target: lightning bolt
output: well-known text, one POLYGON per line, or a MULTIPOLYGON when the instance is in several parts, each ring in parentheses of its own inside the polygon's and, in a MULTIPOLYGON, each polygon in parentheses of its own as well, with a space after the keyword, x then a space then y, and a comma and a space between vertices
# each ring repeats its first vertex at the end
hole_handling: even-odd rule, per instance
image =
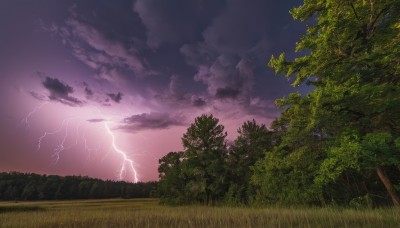
POLYGON ((44 138, 45 138, 49 135, 53 135, 58 133, 61 132, 65 124, 65 122, 69 119, 64 119, 62 122, 61 127, 56 130, 52 132, 49 132, 45 131, 45 133, 40 137, 39 137, 37 145, 38 145, 37 150, 38 152, 41 148, 41 145, 44 138))
POLYGON ((119 179, 122 180, 124 175, 126 172, 126 164, 128 164, 133 173, 134 179, 134 183, 137 183, 138 181, 137 172, 134 166, 134 162, 127 156, 126 152, 123 151, 117 147, 115 140, 115 136, 108 125, 108 123, 109 122, 105 121, 104 126, 110 136, 111 136, 112 140, 112 146, 115 151, 119 154, 120 154, 123 159, 124 159, 121 167, 119 175, 119 179))
MULTIPOLYGON (((73 143, 69 145, 65 145, 67 141, 70 136, 70 129, 71 121, 80 118, 78 117, 74 117, 72 118, 68 118, 63 120, 59 128, 53 131, 45 131, 43 135, 39 137, 37 144, 37 152, 41 149, 42 144, 46 137, 64 132, 61 140, 59 144, 54 148, 52 158, 54 158, 54 164, 56 164, 60 159, 62 152, 71 148, 78 145, 82 137, 84 143, 85 151, 89 152, 88 159, 90 159, 91 151, 97 151, 101 148, 95 149, 89 147, 84 130, 83 134, 80 134, 81 121, 76 126, 75 139, 73 143)), ((137 183, 139 180, 137 172, 135 168, 134 161, 129 157, 127 153, 119 148, 116 143, 116 136, 110 128, 108 123, 111 122, 108 120, 104 121, 104 126, 107 133, 111 136, 111 140, 113 151, 117 152, 117 154, 121 156, 123 160, 121 167, 119 170, 119 179, 123 180, 127 172, 131 171, 132 173, 134 183, 137 183)), ((25 123, 28 123, 30 116, 32 115, 49 102, 44 102, 33 110, 23 119, 25 123)), ((96 108, 99 113, 104 117, 100 110, 101 109, 96 108)))
POLYGON ((22 124, 23 122, 28 129, 29 126, 29 118, 38 111, 44 106, 50 102, 47 101, 45 102, 44 102, 35 107, 34 108, 34 109, 27 114, 21 121, 22 124))
MULTIPOLYGON (((85 150, 87 153, 88 151, 88 155, 86 161, 87 163, 91 158, 92 151, 96 151, 96 152, 100 150, 101 149, 101 145, 100 144, 97 148, 93 148, 89 147, 87 140, 86 135, 87 128, 86 127, 83 135, 84 136, 82 136, 84 144, 85 150)), ((103 142, 103 140, 100 141, 103 142)))
POLYGON ((67 123, 65 127, 65 133, 63 138, 61 142, 54 150, 53 158, 54 156, 55 158, 55 163, 57 163, 59 161, 60 155, 61 152, 69 149, 74 146, 78 145, 79 141, 79 136, 80 136, 79 132, 80 126, 81 123, 77 124, 76 127, 76 134, 75 143, 71 144, 72 145, 66 146, 64 144, 68 137, 68 131, 70 123, 68 120, 67 123))

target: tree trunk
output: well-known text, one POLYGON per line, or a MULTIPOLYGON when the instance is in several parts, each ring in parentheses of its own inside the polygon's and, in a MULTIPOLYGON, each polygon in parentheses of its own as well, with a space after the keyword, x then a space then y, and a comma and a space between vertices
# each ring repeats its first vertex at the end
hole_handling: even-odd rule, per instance
POLYGON ((395 206, 399 206, 400 202, 400 198, 396 192, 393 185, 391 181, 384 170, 383 171, 382 167, 377 167, 377 173, 380 179, 384 185, 386 189, 390 195, 395 206))

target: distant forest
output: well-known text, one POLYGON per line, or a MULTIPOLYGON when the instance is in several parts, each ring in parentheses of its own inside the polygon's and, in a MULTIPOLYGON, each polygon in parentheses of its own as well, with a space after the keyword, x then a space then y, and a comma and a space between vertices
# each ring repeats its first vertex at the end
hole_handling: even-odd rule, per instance
POLYGON ((152 196, 155 192, 156 182, 138 183, 131 183, 119 181, 103 180, 79 176, 71 176, 41 175, 30 173, 4 172, 0 174, 0 200, 59 200, 82 199, 122 198, 144 198, 152 196))
POLYGON ((288 58, 283 53, 276 57, 272 56, 268 65, 277 73, 291 79, 294 87, 306 84, 311 86, 309 94, 293 93, 275 102, 282 111, 280 117, 273 121, 270 128, 252 121, 245 122, 238 130, 238 136, 232 145, 227 145, 226 138, 227 134, 217 118, 211 115, 198 116, 182 137, 183 151, 172 151, 159 160, 159 193, 161 202, 169 204, 208 204, 224 203, 236 205, 339 205, 355 207, 372 207, 386 205, 400 206, 400 4, 400 0, 368 1, 339 0, 323 1, 307 1, 290 11, 294 19, 307 24, 307 31, 296 44, 296 55, 288 58))

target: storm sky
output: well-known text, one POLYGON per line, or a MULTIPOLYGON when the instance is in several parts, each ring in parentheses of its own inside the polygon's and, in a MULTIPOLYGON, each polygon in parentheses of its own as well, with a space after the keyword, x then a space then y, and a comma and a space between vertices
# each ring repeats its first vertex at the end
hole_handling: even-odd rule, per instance
POLYGON ((300 35, 304 34, 306 27, 292 19, 288 11, 302 1, 256 0, 132 0, 127 1, 91 0, 76 1, 50 0, 2 0, 0 7, 0 171, 16 171, 63 175, 81 175, 105 179, 133 181, 158 180, 158 159, 169 152, 182 150, 181 137, 196 116, 210 113, 219 118, 228 133, 228 140, 235 140, 237 128, 246 120, 256 119, 260 123, 270 124, 280 114, 273 101, 295 91, 305 92, 310 89, 305 86, 293 88, 284 76, 278 76, 266 66, 271 55, 285 52, 289 58, 295 56, 293 51, 300 35))

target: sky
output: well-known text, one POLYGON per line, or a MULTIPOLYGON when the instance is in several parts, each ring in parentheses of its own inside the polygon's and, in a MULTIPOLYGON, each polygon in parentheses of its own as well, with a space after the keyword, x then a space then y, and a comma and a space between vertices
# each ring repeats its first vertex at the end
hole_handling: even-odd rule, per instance
POLYGON ((233 141, 237 135, 237 130, 245 121, 253 119, 268 126, 280 113, 274 103, 276 99, 297 91, 304 93, 310 89, 306 86, 292 87, 289 80, 274 73, 267 65, 270 57, 285 52, 290 59, 296 56, 294 49, 300 35, 304 34, 306 27, 292 18, 288 11, 302 1, 260 0, 120 0, 116 1, 102 0, 2 0, 0 7, 0 171, 13 171, 60 175, 79 175, 105 179, 130 181, 130 182, 158 180, 158 160, 168 152, 182 150, 181 138, 196 116, 203 114, 212 114, 220 120, 228 134, 227 141, 233 141))

